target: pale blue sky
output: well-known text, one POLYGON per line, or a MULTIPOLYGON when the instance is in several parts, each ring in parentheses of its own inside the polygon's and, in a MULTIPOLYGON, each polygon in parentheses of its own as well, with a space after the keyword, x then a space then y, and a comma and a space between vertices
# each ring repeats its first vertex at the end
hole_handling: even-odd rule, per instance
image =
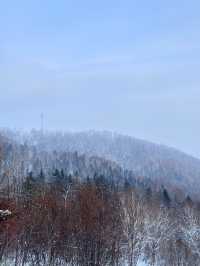
POLYGON ((0 126, 6 127, 27 129, 40 127, 40 113, 44 112, 46 128, 51 129, 74 130, 99 129, 112 130, 175 147, 200 157, 200 42, 200 1, 170 0, 166 1, 154 0, 121 1, 113 0, 90 1, 44 0, 7 0, 0 3, 0 126))

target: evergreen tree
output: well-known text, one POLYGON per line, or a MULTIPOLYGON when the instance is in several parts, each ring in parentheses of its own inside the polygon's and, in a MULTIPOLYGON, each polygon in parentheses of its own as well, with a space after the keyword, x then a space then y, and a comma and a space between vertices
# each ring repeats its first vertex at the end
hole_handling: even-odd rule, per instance
POLYGON ((169 196, 168 191, 165 189, 164 188, 162 195, 163 195, 162 199, 163 197, 163 203, 167 206, 169 206, 171 202, 171 200, 169 196))
POLYGON ((131 187, 130 183, 127 178, 126 178, 124 182, 124 190, 126 191, 130 189, 131 187))
POLYGON ((43 170, 42 168, 38 177, 38 181, 41 183, 44 183, 45 181, 45 175, 43 171, 43 170))
POLYGON ((31 171, 25 180, 22 186, 22 190, 25 195, 26 196, 30 197, 31 196, 34 194, 36 187, 36 181, 34 177, 33 179, 33 174, 31 171))

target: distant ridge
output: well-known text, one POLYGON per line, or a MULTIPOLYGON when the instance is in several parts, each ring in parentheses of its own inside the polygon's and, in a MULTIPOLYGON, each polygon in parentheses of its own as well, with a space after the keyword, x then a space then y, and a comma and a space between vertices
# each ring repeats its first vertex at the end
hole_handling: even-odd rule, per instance
POLYGON ((90 156, 96 156, 115 162, 124 169, 132 171, 135 176, 141 176, 151 180, 159 186, 166 186, 172 191, 182 191, 186 194, 199 198, 200 182, 200 160, 175 149, 162 145, 155 144, 144 140, 137 139, 132 137, 106 131, 99 132, 97 131, 75 132, 47 132, 43 134, 39 131, 34 130, 29 133, 15 133, 11 131, 6 133, 8 135, 18 142, 37 147, 38 150, 50 152, 54 151, 61 152, 76 152, 90 156))

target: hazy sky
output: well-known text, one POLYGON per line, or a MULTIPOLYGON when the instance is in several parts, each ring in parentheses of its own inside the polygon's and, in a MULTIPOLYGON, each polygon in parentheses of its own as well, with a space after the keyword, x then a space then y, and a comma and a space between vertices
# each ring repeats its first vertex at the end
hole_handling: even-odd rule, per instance
POLYGON ((170 0, 166 1, 154 0, 121 0, 70 0, 7 0, 0 3, 0 126, 5 127, 30 129, 40 127, 40 114, 44 112, 46 128, 68 130, 102 129, 116 131, 137 137, 173 146, 187 152, 200 157, 200 14, 200 0, 170 0))

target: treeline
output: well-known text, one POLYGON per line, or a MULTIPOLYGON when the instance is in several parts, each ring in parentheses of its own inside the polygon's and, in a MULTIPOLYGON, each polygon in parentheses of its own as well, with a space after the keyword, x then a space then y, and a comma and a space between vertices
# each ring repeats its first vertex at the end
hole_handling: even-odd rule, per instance
POLYGON ((200 161, 183 153, 170 148, 140 140, 130 137, 121 135, 116 133, 114 134, 110 132, 98 132, 92 131, 75 133, 65 132, 45 132, 34 130, 28 133, 17 132, 9 130, 1 133, 18 143, 26 144, 30 147, 33 146, 40 152, 45 151, 51 154, 55 149, 58 153, 69 152, 73 153, 76 151, 80 154, 85 154, 87 157, 96 156, 116 162, 121 168, 133 171, 137 177, 140 176, 146 177, 153 181, 163 184, 172 192, 176 188, 190 194, 194 198, 200 200, 199 194, 200 186, 199 180, 200 172, 200 161))
POLYGON ((88 156, 84 154, 80 154, 77 152, 64 152, 50 151, 52 152, 42 151, 35 146, 30 146, 26 144, 21 144, 13 142, 9 139, 4 139, 2 140, 0 135, 0 188, 4 187, 14 183, 18 184, 23 182, 25 177, 31 173, 36 179, 42 175, 45 182, 48 183, 56 181, 56 179, 60 181, 64 181, 66 176, 71 175, 79 178, 83 181, 89 178, 93 178, 97 172, 100 175, 105 176, 107 180, 122 187, 126 179, 131 185, 141 187, 150 187, 159 190, 159 184, 155 185, 150 179, 142 177, 138 178, 133 172, 122 168, 117 163, 95 156, 88 156))
POLYGON ((52 182, 47 182, 42 170, 37 177, 30 173, 20 184, 16 182, 6 187, 2 193, 0 204, 0 209, 11 211, 12 215, 6 219, 0 220, 0 260, 8 265, 74 265, 91 266, 116 265, 137 265, 139 260, 144 260, 150 265, 169 266, 200 265, 200 207, 188 197, 183 203, 172 201, 166 189, 156 193, 149 189, 142 190, 126 181, 122 187, 117 185, 101 175, 95 174, 93 178, 82 179, 75 175, 66 175, 64 171, 54 170, 52 174, 55 178, 52 182))

